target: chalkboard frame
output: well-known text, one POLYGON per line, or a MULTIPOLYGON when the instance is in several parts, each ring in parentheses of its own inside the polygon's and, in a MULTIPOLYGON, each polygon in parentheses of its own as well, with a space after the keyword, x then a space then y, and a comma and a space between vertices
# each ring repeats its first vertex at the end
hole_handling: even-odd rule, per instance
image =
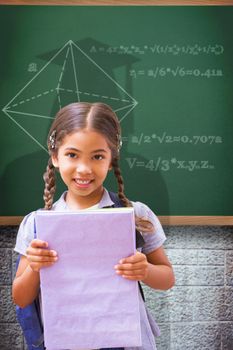
POLYGON ((179 0, 181 1, 175 0, 128 0, 86 0, 33 0, 33 4, 31 0, 0 0, 0 4, 15 5, 78 5, 85 5, 85 6, 89 5, 116 6, 120 6, 118 5, 125 6, 142 5, 150 6, 161 5, 165 6, 176 5, 189 5, 208 6, 206 5, 216 6, 233 5, 233 0, 179 0))
MULTIPOLYGON (((110 6, 123 5, 127 6, 138 5, 154 6, 159 5, 168 6, 173 5, 177 6, 181 5, 190 6, 196 5, 197 6, 205 6, 209 5, 214 6, 226 6, 233 5, 233 0, 202 0, 198 1, 184 0, 179 1, 175 0, 166 1, 162 0, 132 0, 128 1, 122 0, 72 0, 35 0, 32 4, 31 0, 0 0, 0 5, 78 5, 76 6, 86 5, 84 6, 91 5, 110 6)), ((160 221, 164 225, 172 226, 181 225, 206 225, 229 226, 233 225, 233 216, 159 216, 160 221)), ((22 216, 2 216, 0 219, 0 225, 10 225, 15 226, 19 225, 23 218, 22 216)))
MULTIPOLYGON (((159 219, 162 225, 171 226, 193 226, 191 225, 198 226, 232 226, 233 224, 233 216, 158 216, 159 219)), ((23 216, 3 216, 1 217, 0 218, 0 226, 10 225, 11 226, 18 226, 21 222, 23 220, 23 216)))

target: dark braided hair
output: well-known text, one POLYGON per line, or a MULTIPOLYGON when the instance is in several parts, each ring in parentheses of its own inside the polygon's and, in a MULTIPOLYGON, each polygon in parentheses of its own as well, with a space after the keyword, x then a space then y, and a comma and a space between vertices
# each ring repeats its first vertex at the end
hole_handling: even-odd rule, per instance
POLYGON ((116 158, 112 160, 112 165, 116 179, 117 179, 118 187, 118 196, 121 201, 124 205, 126 207, 132 207, 132 203, 127 199, 124 193, 124 184, 123 179, 120 168, 118 163, 118 159, 116 158))
MULTIPOLYGON (((118 196, 125 207, 132 207, 132 204, 125 195, 124 190, 124 186, 123 177, 122 177, 120 168, 118 164, 118 159, 116 159, 112 161, 112 164, 115 176, 117 180, 118 186, 118 196)), ((135 221, 136 227, 139 231, 146 232, 153 232, 154 228, 152 223, 145 218, 140 218, 136 216, 135 217, 135 221)))
POLYGON ((52 161, 51 156, 48 161, 48 164, 45 172, 43 178, 45 183, 44 194, 43 198, 45 203, 45 207, 43 207, 47 210, 51 209, 53 203, 53 199, 56 189, 56 180, 55 169, 52 163, 52 161))
MULTIPOLYGON (((121 130, 119 121, 116 115, 108 105, 101 103, 76 102, 68 105, 62 108, 57 114, 49 131, 47 143, 50 156, 44 177, 45 184, 44 195, 45 209, 51 209, 56 188, 56 182, 55 169, 52 163, 52 156, 57 156, 58 150, 65 136, 84 129, 90 129, 103 135, 105 138, 111 151, 112 158, 111 162, 118 185, 118 195, 124 206, 128 207, 132 207, 132 204, 125 195, 124 190, 124 184, 119 165, 121 141, 121 130)), ((136 226, 139 230, 149 232, 153 230, 153 225, 146 219, 135 217, 136 221, 136 226)))

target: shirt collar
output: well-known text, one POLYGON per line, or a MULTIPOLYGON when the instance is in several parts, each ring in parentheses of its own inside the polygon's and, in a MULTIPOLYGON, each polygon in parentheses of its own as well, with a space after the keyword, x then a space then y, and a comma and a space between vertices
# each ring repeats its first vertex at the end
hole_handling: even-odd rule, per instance
POLYGON ((102 208, 112 206, 114 205, 114 203, 111 199, 108 191, 104 188, 104 192, 102 197, 99 203, 99 208, 102 208))
MULTIPOLYGON (((61 196, 58 201, 55 202, 53 206, 53 210, 60 211, 68 211, 69 209, 66 203, 65 198, 67 191, 61 195, 61 196)), ((114 205, 114 203, 111 199, 109 194, 107 190, 104 188, 103 196, 102 197, 100 201, 98 206, 99 208, 110 207, 114 205)))

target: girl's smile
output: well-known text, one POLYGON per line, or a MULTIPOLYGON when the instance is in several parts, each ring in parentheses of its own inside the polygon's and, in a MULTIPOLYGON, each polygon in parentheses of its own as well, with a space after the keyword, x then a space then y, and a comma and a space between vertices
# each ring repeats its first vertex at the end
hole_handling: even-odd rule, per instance
POLYGON ((78 179, 74 179, 74 180, 79 186, 83 187, 87 187, 91 182, 92 181, 94 180, 88 180, 78 179))
POLYGON ((66 197, 67 205, 73 209, 81 209, 89 207, 99 202, 102 196, 103 190, 103 184, 108 172, 111 168, 111 151, 104 136, 99 133, 86 129, 75 132, 66 136, 58 150, 58 154, 52 157, 53 165, 58 168, 61 176, 64 182, 68 188, 68 192, 66 197))

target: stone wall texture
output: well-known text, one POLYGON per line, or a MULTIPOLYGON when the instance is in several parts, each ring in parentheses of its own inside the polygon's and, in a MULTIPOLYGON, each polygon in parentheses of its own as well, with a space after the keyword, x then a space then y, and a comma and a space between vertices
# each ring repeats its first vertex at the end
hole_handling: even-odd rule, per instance
MULTIPOLYGON (((233 350, 233 227, 182 226, 164 228, 167 238, 165 249, 173 265, 176 277, 176 284, 170 291, 156 291, 143 286, 145 292, 147 305, 160 327, 162 335, 156 339, 158 350, 233 350)), ((13 251, 18 227, 0 226, 0 350, 26 350, 23 337, 15 316, 14 306, 11 300, 11 285, 14 275, 16 255, 13 251)))

